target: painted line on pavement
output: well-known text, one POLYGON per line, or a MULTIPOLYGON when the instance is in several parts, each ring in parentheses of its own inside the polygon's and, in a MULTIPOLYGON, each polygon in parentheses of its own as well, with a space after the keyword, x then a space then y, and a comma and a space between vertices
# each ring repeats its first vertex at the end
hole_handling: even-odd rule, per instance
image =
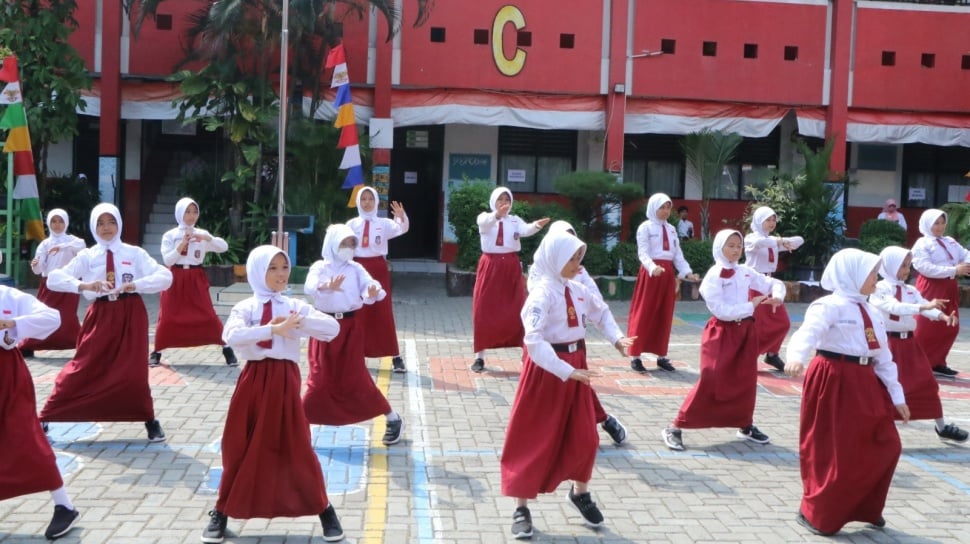
POLYGON ((438 512, 434 506, 437 502, 437 498, 430 486, 427 467, 431 464, 432 454, 429 447, 430 441, 427 428, 426 411, 421 384, 419 358, 415 341, 408 338, 405 342, 405 363, 407 367, 407 381, 409 401, 409 417, 411 421, 412 491, 413 514, 417 527, 417 542, 429 543, 438 542, 433 532, 436 521, 440 525, 438 512))
MULTIPOLYGON (((389 475, 387 470, 388 449, 381 440, 386 429, 386 418, 376 417, 371 435, 367 490, 368 498, 365 514, 364 533, 360 542, 365 543, 380 544, 384 542, 384 535, 387 513, 387 502, 389 475)), ((377 376, 377 387, 386 397, 389 388, 391 357, 382 357, 377 376)))

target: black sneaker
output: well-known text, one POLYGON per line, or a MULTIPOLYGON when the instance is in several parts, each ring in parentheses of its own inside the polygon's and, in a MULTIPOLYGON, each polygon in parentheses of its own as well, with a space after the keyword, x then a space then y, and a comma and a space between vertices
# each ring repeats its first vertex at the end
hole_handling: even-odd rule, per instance
POLYGON ((677 451, 682 451, 685 449, 682 441, 682 433, 681 429, 668 427, 662 431, 662 438, 669 449, 677 451))
POLYGON ((149 364, 148 362, 149 367, 156 367, 160 365, 161 353, 159 352, 151 352, 149 360, 149 364))
POLYGON ((627 432, 624 426, 612 415, 608 415, 605 421, 601 425, 604 431, 609 435, 616 446, 620 446, 627 438, 627 432))
POLYGON ((530 539, 533 534, 533 528, 531 514, 527 506, 517 507, 513 515, 512 534, 515 539, 530 539))
POLYGON ((675 371, 674 366, 670 362, 670 360, 666 357, 658 357, 656 363, 658 368, 671 372, 675 371))
POLYGON ((47 539, 52 540, 56 539, 66 534, 72 528, 79 517, 79 513, 76 509, 72 510, 62 505, 55 505, 54 512, 52 519, 44 534, 47 539))
POLYGON ((885 527, 886 525, 886 520, 881 515, 876 521, 868 524, 869 525, 876 528, 881 529, 885 527))
POLYGON ((41 426, 44 433, 47 434, 49 431, 49 424, 46 422, 41 422, 41 426))
POLYGON ((638 358, 633 358, 630 363, 631 370, 641 373, 645 373, 646 369, 643 365, 641 360, 638 358))
POLYGON ((831 536, 835 534, 835 532, 825 532, 818 529, 811 524, 800 511, 799 512, 796 518, 796 521, 812 533, 816 535, 823 536, 831 536))
POLYGON ((400 418, 394 421, 388 420, 386 424, 386 430, 383 436, 382 441, 384 445, 393 445, 400 441, 402 432, 404 427, 404 422, 403 418, 400 418))
POLYGON ((327 508, 319 515, 323 529, 323 540, 329 542, 334 542, 344 540, 344 534, 340 523, 334 508, 330 503, 327 508))
POLYGON ((959 372, 945 365, 941 365, 933 367, 933 373, 939 376, 950 377, 957 376, 959 372))
POLYGON ((776 354, 766 354, 764 361, 767 364, 773 367, 777 370, 783 372, 785 368, 785 362, 780 358, 779 354, 775 353, 776 354))
POLYGON ((935 432, 941 439, 959 442, 965 442, 968 438, 968 432, 959 428, 959 427, 954 424, 946 424, 942 430, 936 429, 934 425, 935 432))
POLYGON ((148 440, 151 442, 162 442, 166 440, 165 434, 161 427, 160 423, 156 418, 145 423, 148 434, 148 440))
POLYGON ((20 349, 22 357, 26 359, 28 358, 32 358, 36 355, 35 354, 34 350, 26 349, 20 349))
POLYGON ((209 512, 210 518, 209 522, 205 529, 201 538, 202 543, 217 544, 224 541, 228 518, 225 514, 215 510, 209 512))
POLYGON ((407 371, 403 359, 399 356, 397 356, 392 359, 392 372, 397 373, 406 373, 407 371))
POLYGON ((235 367, 239 364, 237 359, 232 348, 228 346, 224 346, 222 350, 223 355, 227 366, 231 367, 235 367))
POLYGON ((763 433, 754 425, 751 425, 744 428, 739 429, 736 434, 737 438, 742 439, 760 444, 766 444, 770 442, 769 437, 763 433))
POLYGON ((598 527, 603 524, 604 518, 596 503, 591 500, 591 496, 589 492, 577 494, 574 494, 572 485, 567 496, 568 500, 578 509, 584 520, 587 525, 593 527, 598 527))
POLYGON ((470 368, 474 372, 479 373, 483 372, 485 368, 485 364, 483 358, 476 358, 470 368))

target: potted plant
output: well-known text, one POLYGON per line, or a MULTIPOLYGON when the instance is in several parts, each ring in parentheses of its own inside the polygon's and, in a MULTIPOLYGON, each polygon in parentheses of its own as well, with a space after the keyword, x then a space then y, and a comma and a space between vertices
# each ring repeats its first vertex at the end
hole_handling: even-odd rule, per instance
POLYGON ((878 254, 885 248, 889 246, 902 246, 905 244, 906 234, 905 230, 896 222, 875 219, 871 219, 864 222, 860 228, 859 239, 860 249, 871 253, 878 254))

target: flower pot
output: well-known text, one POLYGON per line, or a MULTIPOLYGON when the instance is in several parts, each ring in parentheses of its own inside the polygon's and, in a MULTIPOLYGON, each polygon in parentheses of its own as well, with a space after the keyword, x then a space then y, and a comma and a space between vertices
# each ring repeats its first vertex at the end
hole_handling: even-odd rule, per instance
POLYGON ((446 272, 445 276, 446 282, 446 294, 451 297, 466 296, 472 296, 474 289, 476 278, 476 272, 461 270, 453 268, 449 263, 446 267, 446 272))
POLYGON ((247 282, 246 264, 234 264, 233 267, 234 282, 247 282))

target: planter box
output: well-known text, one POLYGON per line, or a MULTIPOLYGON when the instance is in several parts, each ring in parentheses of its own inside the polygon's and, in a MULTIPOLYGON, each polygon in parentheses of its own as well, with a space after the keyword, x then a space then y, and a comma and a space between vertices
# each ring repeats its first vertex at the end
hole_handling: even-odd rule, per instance
POLYGON ((234 264, 233 267, 234 282, 247 282, 246 264, 234 264))
POLYGON ((605 300, 630 300, 633 295, 636 277, 628 276, 594 276, 593 279, 605 300))
POLYGON ((476 272, 472 271, 466 271, 452 268, 449 263, 446 267, 445 281, 446 279, 446 290, 447 296, 453 297, 466 296, 472 296, 474 289, 476 277, 476 272))
POLYGON ((235 280, 234 276, 233 265, 209 265, 204 268, 209 282, 210 286, 222 287, 231 285, 235 280))
POLYGON ((699 290, 700 282, 689 281, 685 280, 678 280, 678 288, 680 296, 680 300, 685 301, 696 301, 701 300, 699 290))

